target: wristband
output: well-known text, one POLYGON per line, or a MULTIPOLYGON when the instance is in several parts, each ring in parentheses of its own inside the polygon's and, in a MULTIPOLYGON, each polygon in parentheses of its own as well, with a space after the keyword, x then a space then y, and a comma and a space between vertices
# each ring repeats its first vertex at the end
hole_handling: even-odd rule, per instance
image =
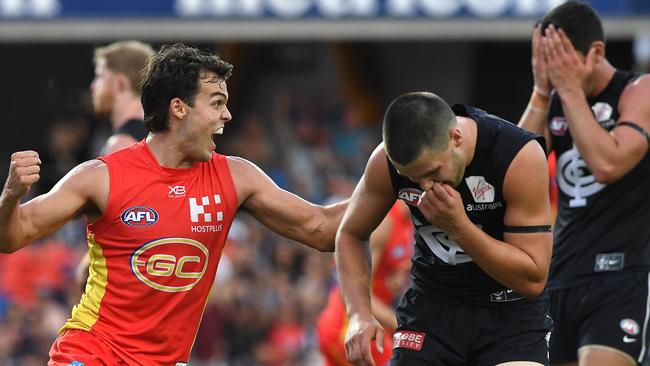
POLYGON ((528 105, 532 110, 541 111, 548 111, 548 110, 550 106, 550 102, 549 98, 544 97, 537 92, 533 92, 533 94, 532 94, 528 105))
POLYGON ((547 109, 549 108, 543 109, 545 108, 540 108, 535 106, 531 103, 529 103, 527 107, 527 109, 535 112, 547 114, 549 110, 547 109))
POLYGON ((535 85, 533 89, 534 92, 545 98, 550 98, 550 94, 551 93, 542 91, 539 87, 535 85))

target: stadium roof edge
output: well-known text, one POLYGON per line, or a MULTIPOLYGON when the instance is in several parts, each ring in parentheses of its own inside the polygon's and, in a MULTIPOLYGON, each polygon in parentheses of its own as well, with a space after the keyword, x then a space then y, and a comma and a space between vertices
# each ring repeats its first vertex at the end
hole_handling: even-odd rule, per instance
MULTIPOLYGON (((124 19, 80 20, 33 21, 0 21, 0 43, 37 42, 92 42, 131 38, 147 41, 292 41, 347 41, 452 40, 496 40, 500 41, 529 39, 533 20, 506 20, 502 19, 490 20, 457 19, 449 20, 393 20, 379 19, 330 21, 332 20, 295 20, 291 21, 265 20, 238 20, 234 21, 214 20, 178 20, 124 19)), ((645 17, 604 18, 604 25, 608 39, 629 39, 640 33, 650 34, 650 19, 645 17)))

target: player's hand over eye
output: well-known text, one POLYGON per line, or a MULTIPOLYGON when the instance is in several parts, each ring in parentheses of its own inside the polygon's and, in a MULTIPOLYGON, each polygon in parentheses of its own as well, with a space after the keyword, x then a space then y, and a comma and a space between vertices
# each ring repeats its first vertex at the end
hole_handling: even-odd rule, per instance
POLYGON ((592 47, 584 59, 580 55, 575 49, 563 30, 554 27, 551 25, 546 29, 546 34, 542 42, 548 65, 548 75, 551 82, 555 89, 560 93, 565 90, 581 90, 582 86, 593 70, 596 57, 596 48, 592 47))
POLYGON ((536 90, 544 96, 549 97, 552 87, 548 74, 548 66, 542 43, 541 23, 534 28, 532 40, 532 50, 531 61, 534 83, 536 90))

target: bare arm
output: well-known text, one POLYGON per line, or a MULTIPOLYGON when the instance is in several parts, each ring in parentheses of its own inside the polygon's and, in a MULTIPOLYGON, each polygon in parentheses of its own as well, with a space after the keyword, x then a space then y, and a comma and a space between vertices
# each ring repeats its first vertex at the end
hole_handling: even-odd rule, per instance
POLYGON ((346 338, 346 354, 349 361, 361 365, 373 365, 370 349, 370 340, 375 338, 380 351, 383 346, 383 329, 372 316, 370 292, 371 264, 371 255, 366 242, 373 231, 380 223, 393 204, 396 198, 391 186, 385 153, 381 144, 377 147, 370 158, 363 176, 357 185, 353 194, 337 235, 335 257, 340 287, 350 321, 346 338))
MULTIPOLYGON (((370 235, 370 245, 372 264, 372 274, 373 282, 375 279, 375 275, 383 252, 390 238, 392 227, 392 222, 389 215, 384 218, 384 219, 374 232, 370 235)), ((394 331, 397 327, 397 322, 394 310, 387 304, 373 294, 371 294, 371 303, 372 313, 382 326, 387 329, 394 331)))
MULTIPOLYGON (((489 274, 499 282, 512 289, 523 296, 532 297, 542 292, 546 284, 548 270, 552 252, 552 236, 551 232, 543 233, 506 233, 504 235, 504 245, 495 240, 494 246, 489 249, 485 247, 479 248, 487 250, 477 255, 477 263, 489 274)), ((506 175, 503 188, 505 201, 507 206, 504 218, 504 225, 514 227, 551 225, 552 221, 550 207, 548 179, 548 166, 544 152, 537 142, 531 140, 520 152, 511 164, 506 175)))
POLYGON ((547 151, 550 151, 551 145, 550 133, 548 126, 548 116, 550 104, 551 86, 547 72, 547 62, 542 47, 541 36, 541 26, 537 25, 533 33, 531 46, 532 52, 531 60, 534 82, 535 83, 530 100, 524 112, 519 121, 518 126, 545 137, 547 144, 547 151))
POLYGON ((228 157, 228 163, 231 170, 237 191, 239 205, 247 210, 262 224, 273 231, 288 238, 305 244, 320 251, 333 251, 336 232, 348 202, 346 201, 327 206, 321 206, 313 204, 294 194, 280 188, 260 169, 252 163, 244 159, 235 157, 228 157))
POLYGON ((530 101, 520 119, 518 123, 519 127, 540 135, 544 136, 546 141, 546 150, 550 152, 552 147, 550 131, 548 125, 548 121, 550 102, 550 97, 541 96, 537 91, 533 91, 530 101))
POLYGON ((86 162, 74 168, 46 194, 37 197, 24 204, 19 204, 20 198, 26 194, 32 184, 38 181, 38 156, 34 151, 15 153, 12 157, 12 162, 5 187, 0 198, 0 252, 11 253, 23 247, 33 241, 55 231, 77 215, 90 203, 95 204, 101 211, 105 209, 108 192, 108 172, 104 163, 97 160, 86 162))
MULTIPOLYGON (((596 56, 593 47, 583 63, 564 32, 551 29, 546 41, 547 52, 553 57, 550 67, 564 111, 575 144, 587 166, 597 180, 602 183, 613 183, 620 179, 638 164, 648 151, 648 143, 643 135, 631 128, 624 126, 617 127, 609 132, 601 127, 595 119, 583 90, 580 86, 583 81, 593 70, 596 56)), ((650 76, 646 75, 626 87, 619 101, 620 121, 628 121, 637 124, 648 132, 650 129, 650 105, 646 102, 650 94, 650 76)))
MULTIPOLYGON (((618 126, 609 132, 601 127, 596 121, 589 106, 582 90, 563 90, 560 94, 565 115, 570 126, 573 139, 581 156, 598 182, 605 183, 613 183, 620 179, 637 165, 648 151, 648 143, 643 135, 631 128, 624 126, 618 126)), ((637 124, 647 131, 650 131, 650 104, 647 103, 647 99, 650 95, 650 76, 646 76, 629 85, 624 91, 619 103, 621 113, 618 121, 629 121, 637 124)))
MULTIPOLYGON (((448 232, 452 238, 483 270, 500 283, 527 297, 535 297, 545 288, 552 247, 552 233, 505 233, 503 241, 492 238, 473 224, 466 215, 462 205, 461 195, 448 185, 435 183, 433 189, 425 194, 420 205, 420 211, 435 225, 448 232)), ((522 149, 511 163, 505 178, 503 189, 506 208, 504 224, 513 227, 551 225, 550 204, 548 194, 548 167, 543 149, 536 141, 530 141, 522 149)))

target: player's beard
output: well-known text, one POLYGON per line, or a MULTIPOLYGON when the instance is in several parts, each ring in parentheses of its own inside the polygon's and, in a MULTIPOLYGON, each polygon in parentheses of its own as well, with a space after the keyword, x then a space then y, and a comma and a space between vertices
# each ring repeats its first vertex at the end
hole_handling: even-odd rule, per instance
POLYGON ((455 188, 461 183, 463 178, 465 169, 465 165, 462 158, 459 154, 452 150, 451 153, 451 164, 453 175, 452 179, 449 182, 445 182, 455 188))
POLYGON ((93 106, 95 114, 99 117, 106 118, 110 118, 112 111, 113 99, 113 95, 108 91, 104 91, 104 92, 93 96, 93 106))

